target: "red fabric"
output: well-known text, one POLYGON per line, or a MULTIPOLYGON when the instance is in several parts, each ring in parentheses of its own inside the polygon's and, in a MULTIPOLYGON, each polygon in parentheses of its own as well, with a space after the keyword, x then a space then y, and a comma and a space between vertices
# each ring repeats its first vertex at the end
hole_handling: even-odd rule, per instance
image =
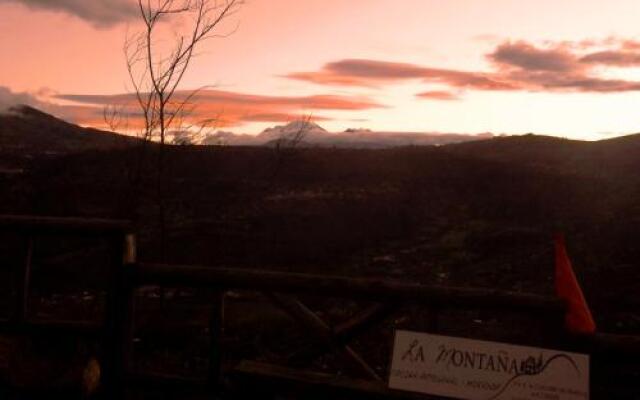
POLYGON ((555 280, 556 292, 558 296, 566 301, 567 305, 567 309, 565 317, 565 327, 569 332, 583 334, 590 334, 596 332, 596 326, 580 286, 575 275, 565 247, 564 239, 562 235, 556 235, 555 242, 555 280))

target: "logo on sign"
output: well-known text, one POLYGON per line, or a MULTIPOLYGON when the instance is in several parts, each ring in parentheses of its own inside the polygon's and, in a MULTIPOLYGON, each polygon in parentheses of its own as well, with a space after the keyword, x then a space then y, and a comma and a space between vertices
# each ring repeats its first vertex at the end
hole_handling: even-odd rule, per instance
POLYGON ((402 361, 417 362, 425 362, 424 349, 422 345, 421 345, 419 340, 413 340, 410 344, 408 349, 404 353, 402 357, 402 361))
POLYGON ((533 400, 546 399, 567 400, 589 399, 589 357, 585 355, 502 343, 481 341, 406 331, 397 331, 389 383, 391 388, 407 390, 472 400, 489 400, 512 399, 533 400))

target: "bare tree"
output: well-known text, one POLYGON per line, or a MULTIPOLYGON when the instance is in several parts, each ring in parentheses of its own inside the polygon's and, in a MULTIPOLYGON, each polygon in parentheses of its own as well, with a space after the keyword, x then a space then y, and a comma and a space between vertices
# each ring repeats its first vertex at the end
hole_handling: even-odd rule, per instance
POLYGON ((242 4, 243 0, 138 0, 139 13, 144 26, 139 32, 127 35, 124 48, 128 73, 137 105, 141 114, 142 125, 139 136, 146 142, 156 141, 160 144, 156 170, 157 176, 157 200, 159 208, 159 223, 162 258, 165 259, 166 231, 166 192, 165 187, 167 176, 165 149, 169 136, 176 132, 190 132, 195 129, 199 133, 210 120, 192 122, 192 117, 196 106, 195 101, 196 96, 203 88, 190 91, 179 90, 179 86, 201 43, 214 37, 225 37, 234 32, 235 28, 219 33, 222 22, 237 12, 242 4), (170 44, 166 40, 166 31, 170 30, 169 23, 179 21, 179 28, 173 29, 170 44))
POLYGON ((164 144, 168 133, 176 123, 191 113, 195 107, 194 98, 202 88, 190 92, 176 91, 194 56, 196 48, 204 41, 216 37, 226 37, 236 29, 222 34, 216 29, 226 19, 237 12, 243 0, 138 0, 140 15, 144 23, 144 28, 141 32, 128 36, 125 43, 125 52, 130 81, 133 86, 137 102, 142 112, 145 138, 158 139, 160 144, 164 144), (160 54, 161 39, 156 36, 160 23, 169 18, 182 18, 181 22, 189 27, 183 29, 183 33, 174 32, 174 46, 165 54, 160 54))

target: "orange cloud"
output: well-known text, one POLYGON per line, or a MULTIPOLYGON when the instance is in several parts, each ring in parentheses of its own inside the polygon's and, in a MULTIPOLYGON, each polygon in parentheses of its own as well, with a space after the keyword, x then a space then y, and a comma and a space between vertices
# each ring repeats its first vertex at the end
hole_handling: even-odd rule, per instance
POLYGON ((366 79, 352 76, 345 76, 329 71, 318 71, 316 72, 298 72, 285 75, 284 77, 324 85, 350 86, 367 87, 378 86, 366 79))
POLYGON ((428 91, 420 93, 415 96, 422 99, 433 100, 442 100, 447 101, 456 100, 460 100, 460 98, 457 94, 447 91, 428 91))
MULTIPOLYGON (((329 95, 293 96, 269 96, 249 94, 217 90, 203 90, 191 99, 190 104, 193 110, 188 117, 190 123, 196 123, 203 120, 215 120, 217 126, 236 126, 246 122, 285 122, 301 118, 307 114, 314 115, 314 120, 329 120, 328 116, 315 116, 315 111, 357 111, 385 107, 365 97, 329 95)), ((138 128, 141 124, 141 117, 134 94, 95 95, 61 94, 54 97, 58 99, 83 104, 97 112, 93 115, 81 115, 73 119, 79 123, 90 124, 102 123, 102 110, 105 106, 112 105, 119 107, 129 116, 130 124, 138 128)), ((174 103, 178 104, 186 99, 190 92, 186 91, 178 91, 174 97, 174 103)))
MULTIPOLYGON (((242 121, 243 122, 283 122, 290 121, 303 120, 308 116, 304 114, 269 113, 260 113, 258 114, 246 114, 241 116, 236 122, 242 121)), ((313 121, 329 121, 333 119, 325 117, 319 116, 312 116, 313 121)))

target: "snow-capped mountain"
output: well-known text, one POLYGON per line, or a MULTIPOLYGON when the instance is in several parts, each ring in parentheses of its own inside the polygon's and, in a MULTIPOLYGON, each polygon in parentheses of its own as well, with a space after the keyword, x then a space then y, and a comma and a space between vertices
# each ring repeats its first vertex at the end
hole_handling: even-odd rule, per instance
POLYGON ((259 140, 265 143, 275 140, 292 140, 297 138, 301 138, 305 141, 309 141, 313 139, 317 140, 330 134, 323 128, 317 124, 310 121, 299 120, 297 121, 293 121, 285 125, 281 125, 266 129, 257 136, 259 140))
POLYGON ((331 133, 314 122, 300 120, 269 128, 257 135, 237 134, 231 132, 219 131, 206 137, 201 144, 216 145, 272 145, 280 141, 290 142, 295 141, 296 145, 307 147, 342 147, 365 148, 382 148, 413 145, 439 145, 491 138, 493 134, 489 133, 477 135, 438 133, 402 132, 378 132, 365 129, 348 129, 343 132, 331 133))

